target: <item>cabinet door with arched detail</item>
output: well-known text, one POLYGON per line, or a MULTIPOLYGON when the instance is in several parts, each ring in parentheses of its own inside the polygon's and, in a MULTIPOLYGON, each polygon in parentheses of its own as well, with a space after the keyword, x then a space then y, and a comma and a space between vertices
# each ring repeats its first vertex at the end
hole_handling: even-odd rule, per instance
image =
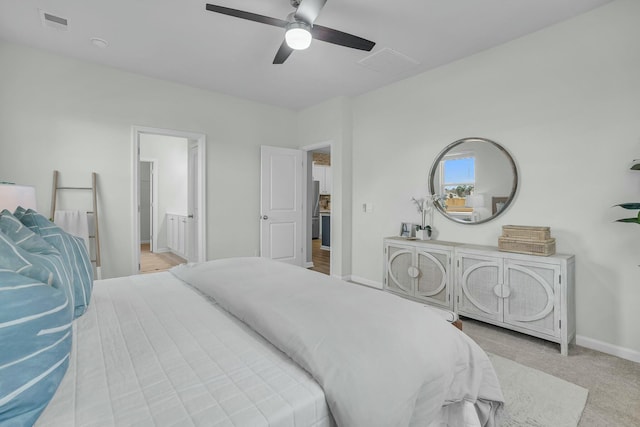
POLYGON ((493 257, 484 257, 480 255, 460 253, 457 260, 458 264, 458 271, 457 308, 459 314, 466 315, 473 318, 497 322, 503 322, 503 292, 502 288, 503 278, 503 265, 501 259, 493 257))
POLYGON ((413 288, 414 279, 417 275, 417 269, 413 266, 414 250, 412 247, 390 244, 386 246, 386 270, 384 287, 389 291, 409 296, 413 296, 414 291, 413 288))
POLYGON ((417 248, 416 252, 419 274, 416 280, 415 297, 430 303, 452 310, 453 306, 451 299, 451 280, 450 273, 451 251, 440 250, 428 248, 417 248))
POLYGON ((560 266, 557 265, 505 259, 505 287, 509 293, 509 297, 505 299, 504 316, 504 322, 556 337, 560 336, 559 324, 560 310, 560 266))

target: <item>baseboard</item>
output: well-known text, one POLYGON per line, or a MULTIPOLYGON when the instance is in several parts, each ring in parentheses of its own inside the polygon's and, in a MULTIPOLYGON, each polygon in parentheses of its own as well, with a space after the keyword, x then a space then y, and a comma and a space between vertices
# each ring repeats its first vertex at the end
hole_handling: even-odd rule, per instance
POLYGON ((310 268, 314 267, 314 266, 313 262, 307 262, 304 264, 304 268, 310 268))
POLYGON ((379 289, 383 289, 382 283, 371 280, 357 276, 352 275, 350 276, 346 276, 342 279, 345 280, 350 281, 367 286, 379 289))
POLYGON ((640 363, 640 352, 628 348, 617 346, 616 345, 593 339, 585 336, 577 335, 576 338, 576 344, 580 346, 612 355, 635 362, 640 363))
POLYGON ((163 248, 159 248, 154 252, 157 253, 161 253, 172 252, 169 248, 165 247, 163 248))

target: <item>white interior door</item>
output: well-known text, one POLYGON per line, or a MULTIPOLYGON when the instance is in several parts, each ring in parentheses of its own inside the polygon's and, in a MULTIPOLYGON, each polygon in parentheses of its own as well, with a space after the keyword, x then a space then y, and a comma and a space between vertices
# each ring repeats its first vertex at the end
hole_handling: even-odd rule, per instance
POLYGON ((261 146, 261 256, 296 265, 302 265, 302 251, 303 193, 302 189, 303 177, 303 152, 299 150, 275 147, 261 146))

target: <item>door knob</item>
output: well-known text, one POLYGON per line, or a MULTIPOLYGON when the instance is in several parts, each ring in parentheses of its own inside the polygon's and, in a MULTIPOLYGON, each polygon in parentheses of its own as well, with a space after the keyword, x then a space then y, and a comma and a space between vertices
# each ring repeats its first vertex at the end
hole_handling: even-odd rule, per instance
POLYGON ((194 216, 195 215, 191 214, 186 217, 190 218, 194 218, 194 216))
POLYGON ((268 216, 267 215, 263 215, 265 216, 262 216, 263 221, 264 220, 268 220, 268 216))

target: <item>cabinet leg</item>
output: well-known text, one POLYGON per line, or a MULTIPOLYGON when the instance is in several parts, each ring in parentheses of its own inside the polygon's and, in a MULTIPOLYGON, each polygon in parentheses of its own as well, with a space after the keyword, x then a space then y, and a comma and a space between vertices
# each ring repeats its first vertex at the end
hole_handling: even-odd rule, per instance
POLYGON ((566 341, 562 341, 560 345, 561 345, 561 355, 564 356, 568 356, 568 342, 566 341))

